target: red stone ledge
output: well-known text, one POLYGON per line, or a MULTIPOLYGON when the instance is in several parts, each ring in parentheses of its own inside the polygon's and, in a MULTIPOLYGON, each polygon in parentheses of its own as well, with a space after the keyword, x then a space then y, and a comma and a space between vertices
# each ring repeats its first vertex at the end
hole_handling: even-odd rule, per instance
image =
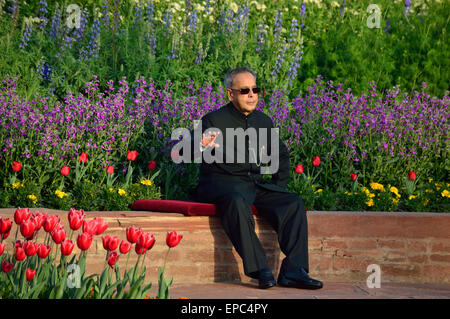
MULTIPOLYGON (((420 283, 450 284, 450 213, 362 212, 326 212, 308 211, 309 253, 310 275, 323 281, 346 282, 365 282, 370 273, 366 272, 368 264, 379 264, 381 271, 381 282, 420 283)), ((109 227, 104 234, 125 238, 125 229, 132 225, 140 227, 145 231, 154 234, 157 242, 145 259, 149 281, 157 285, 157 268, 163 264, 167 247, 165 243, 166 232, 174 230, 184 235, 181 244, 170 251, 166 272, 168 277, 173 276, 176 283, 202 283, 237 280, 250 281, 243 273, 242 262, 222 228, 219 217, 213 216, 185 216, 181 214, 134 211, 124 212, 86 212, 88 218, 101 217, 109 223, 109 227)), ((284 255, 279 251, 277 236, 268 223, 256 215, 256 231, 267 253, 269 264, 276 276, 284 255)), ((96 236, 90 250, 87 261, 87 273, 100 272, 104 265, 105 254, 100 236, 96 236)), ((32 212, 37 210, 51 214, 58 214, 68 230, 67 212, 43 208, 32 208, 32 212)), ((0 209, 0 216, 13 219, 14 209, 0 209)), ((119 267, 124 268, 127 259, 123 256, 119 261, 119 267)), ((128 266, 133 265, 136 260, 136 254, 132 253, 128 266)), ((45 233, 41 231, 36 242, 42 242, 45 233)), ((14 237, 13 231, 7 241, 14 237)))

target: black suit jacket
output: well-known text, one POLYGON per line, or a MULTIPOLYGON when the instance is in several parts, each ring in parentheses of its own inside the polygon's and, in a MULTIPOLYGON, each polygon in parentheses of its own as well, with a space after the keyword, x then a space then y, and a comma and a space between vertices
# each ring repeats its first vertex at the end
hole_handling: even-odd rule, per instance
POLYGON ((289 178, 289 153, 286 146, 278 136, 279 166, 278 171, 273 174, 270 182, 262 178, 261 170, 261 157, 261 151, 265 151, 270 157, 272 146, 270 132, 274 127, 271 119, 263 112, 256 110, 246 116, 236 109, 231 102, 218 109, 207 114, 201 120, 202 132, 212 128, 220 129, 222 137, 218 136, 215 141, 221 146, 214 149, 210 147, 200 153, 200 144, 196 144, 192 138, 191 150, 193 150, 193 159, 203 155, 200 167, 199 183, 194 193, 194 200, 205 202, 213 202, 220 196, 234 192, 242 194, 250 204, 255 200, 257 185, 271 191, 282 192, 287 192, 286 188, 289 178), (265 128, 267 133, 265 141, 263 135, 257 134, 258 145, 250 145, 248 136, 245 140, 245 146, 240 142, 231 134, 227 134, 227 128, 234 129, 240 128, 244 131, 251 127, 255 128, 258 134, 265 128), (205 151, 212 155, 222 155, 223 163, 213 162, 208 164, 205 160, 205 151), (227 163, 227 156, 231 151, 234 157, 233 163, 227 163), (244 156, 245 152, 245 161, 238 164, 238 156, 244 156), (231 145, 231 141, 234 137, 234 145, 231 145))

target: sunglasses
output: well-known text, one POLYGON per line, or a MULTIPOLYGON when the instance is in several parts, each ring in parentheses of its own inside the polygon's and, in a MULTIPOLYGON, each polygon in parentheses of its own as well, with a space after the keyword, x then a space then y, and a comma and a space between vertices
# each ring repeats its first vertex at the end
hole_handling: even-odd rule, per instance
MULTIPOLYGON (((241 95, 245 95, 249 93, 250 91, 250 89, 249 88, 237 89, 229 88, 234 91, 238 91, 241 95)), ((252 92, 255 94, 259 93, 261 90, 261 88, 255 87, 256 88, 252 88, 252 92)))

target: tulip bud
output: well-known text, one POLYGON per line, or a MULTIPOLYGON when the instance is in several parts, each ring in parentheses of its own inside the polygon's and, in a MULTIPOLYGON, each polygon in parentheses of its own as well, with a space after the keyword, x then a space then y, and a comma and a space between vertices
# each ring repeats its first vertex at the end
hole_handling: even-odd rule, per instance
POLYGON ((127 159, 131 161, 135 161, 138 155, 138 152, 136 151, 128 151, 127 159))
POLYGON ((5 243, 1 244, 0 242, 0 256, 3 254, 5 247, 6 244, 5 243))
POLYGON ((19 162, 13 161, 12 168, 13 171, 15 172, 19 172, 21 170, 22 164, 19 162))
POLYGON ((15 252, 15 259, 18 261, 23 261, 26 257, 26 255, 24 249, 20 247, 16 247, 15 252))
POLYGON ((82 250, 88 250, 91 244, 93 239, 93 235, 86 233, 82 233, 77 236, 77 246, 82 250))
POLYGON ((416 172, 412 171, 409 171, 408 176, 411 181, 414 181, 415 180, 417 175, 416 172))
POLYGON ((19 225, 25 220, 27 220, 30 216, 31 214, 28 208, 20 209, 22 208, 17 208, 14 215, 14 219, 16 224, 19 225))
POLYGON ((126 241, 122 240, 119 248, 121 254, 125 254, 129 252, 131 250, 132 244, 126 241))
POLYGON ((74 247, 74 243, 70 240, 65 240, 61 242, 61 254, 64 255, 70 255, 74 247))
POLYGON ((30 220, 24 220, 20 226, 20 231, 23 236, 27 239, 29 240, 33 237, 35 229, 35 224, 30 220))
POLYGON ((88 159, 88 154, 84 152, 81 152, 83 153, 79 156, 78 160, 81 162, 86 163, 88 159))
POLYGON ((67 177, 68 176, 70 171, 70 167, 69 167, 65 165, 64 165, 62 169, 61 168, 61 173, 62 175, 67 177))
POLYGON ((149 170, 155 170, 156 166, 156 162, 153 160, 149 162, 148 167, 149 170))
POLYGON ((314 156, 312 161, 312 165, 316 167, 318 167, 320 165, 321 161, 320 157, 318 156, 314 156))
POLYGON ((136 243, 141 234, 141 229, 139 228, 135 228, 134 226, 130 226, 126 229, 126 233, 127 239, 130 243, 136 243))
POLYGON ((36 243, 29 241, 27 243, 26 241, 23 245, 24 250, 27 256, 30 257, 35 255, 37 251, 37 247, 36 243))
POLYGON ((26 275, 27 281, 31 281, 34 277, 36 273, 36 270, 32 270, 29 268, 27 268, 26 271, 26 275))
POLYGON ((42 259, 47 258, 50 252, 50 246, 43 244, 39 244, 37 248, 37 251, 38 257, 42 259))
POLYGON ((174 231, 170 232, 167 232, 166 240, 166 244, 171 248, 172 248, 178 245, 181 240, 183 236, 181 235, 179 235, 174 231))
POLYGON ((108 167, 107 165, 106 172, 106 173, 112 175, 114 172, 114 166, 109 165, 108 167))
POLYGON ((2 261, 1 266, 1 268, 2 272, 7 273, 9 273, 12 269, 14 265, 13 263, 9 263, 8 261, 2 261))
POLYGON ((298 164, 295 169, 295 171, 298 175, 299 174, 303 173, 303 165, 299 164, 298 164))
POLYGON ((351 180, 354 181, 357 179, 358 175, 354 173, 351 173, 351 180))
POLYGON ((111 267, 113 267, 117 261, 119 257, 119 256, 116 252, 112 252, 109 257, 108 260, 108 265, 111 267))

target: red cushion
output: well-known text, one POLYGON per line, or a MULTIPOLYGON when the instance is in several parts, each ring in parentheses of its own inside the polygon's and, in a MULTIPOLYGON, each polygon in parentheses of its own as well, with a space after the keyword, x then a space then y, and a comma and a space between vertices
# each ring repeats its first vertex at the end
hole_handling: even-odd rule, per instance
MULTIPOLYGON (((189 216, 211 216, 216 215, 216 206, 213 204, 188 201, 172 200, 136 200, 131 206, 131 210, 141 210, 157 212, 163 212, 182 213, 189 216)), ((254 205, 252 205, 252 211, 254 215, 257 215, 258 213, 254 205)))

